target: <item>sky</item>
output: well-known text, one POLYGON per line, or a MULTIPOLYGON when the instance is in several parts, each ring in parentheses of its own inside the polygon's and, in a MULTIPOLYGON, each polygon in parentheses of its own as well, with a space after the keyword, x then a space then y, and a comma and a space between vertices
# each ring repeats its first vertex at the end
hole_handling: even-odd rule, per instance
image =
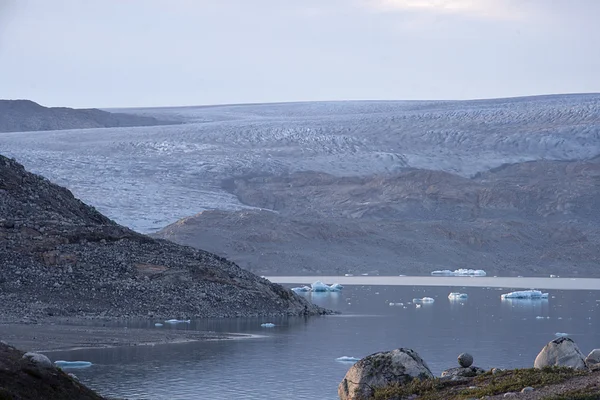
POLYGON ((327 100, 363 100, 466 99, 561 93, 600 92, 600 1, 596 0, 0 0, 0 99, 30 99, 47 106, 92 107, 135 107, 327 100))

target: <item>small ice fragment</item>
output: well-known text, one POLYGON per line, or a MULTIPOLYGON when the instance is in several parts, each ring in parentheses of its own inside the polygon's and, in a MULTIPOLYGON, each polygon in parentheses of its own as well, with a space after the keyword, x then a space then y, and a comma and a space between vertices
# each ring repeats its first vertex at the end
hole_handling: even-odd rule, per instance
POLYGON ((560 337, 568 336, 568 333, 561 332, 557 332, 556 331, 555 336, 560 337))
POLYGON ((380 293, 379 292, 375 292, 375 295, 379 295, 380 293))
POLYGON ((438 276, 486 276, 486 272, 483 270, 466 269, 463 268, 452 271, 448 270, 438 270, 431 272, 431 275, 438 276))
POLYGON ((389 306, 402 306, 405 305, 401 302, 395 303, 393 302, 391 302, 390 301, 389 306))
POLYGON ((546 319, 542 316, 536 316, 536 319, 546 319))
POLYGON ((350 277, 355 276, 352 274, 347 273, 343 276, 350 277))
POLYGON ((420 299, 416 298, 412 299, 412 302, 416 304, 421 303, 433 303, 435 300, 433 298, 429 297, 424 297, 420 299))
POLYGON ((452 300, 463 300, 468 299, 468 295, 464 293, 455 292, 451 292, 448 296, 449 299, 452 300))
POLYGON ((65 368, 85 368, 89 367, 93 364, 92 363, 87 361, 69 361, 59 360, 54 362, 55 365, 64 369, 65 368))
POLYGON ((421 308, 422 305, 420 304, 415 304, 416 308, 421 308))
POLYGON ((172 324, 185 323, 189 323, 192 321, 190 320, 185 320, 172 319, 164 321, 165 323, 172 324))
POLYGON ((335 283, 330 286, 329 287, 329 291, 339 291, 344 288, 343 287, 342 285, 338 283, 335 283))
POLYGON ((548 299, 548 293, 543 293, 538 290, 527 290, 525 291, 516 291, 501 295, 501 299, 548 299))
POLYGON ((550 278, 556 278, 559 276, 552 274, 550 274, 550 278))
POLYGON ((364 276, 368 276, 370 274, 366 273, 364 273, 360 275, 364 276))
POLYGON ((343 356, 335 359, 336 361, 341 362, 349 362, 354 363, 361 360, 359 358, 348 356, 343 356))
POLYGON ((155 323, 154 326, 157 327, 161 327, 164 325, 161 323, 155 323))
POLYGON ((309 292, 311 291, 311 287, 307 286, 303 286, 301 287, 297 287, 291 288, 292 291, 297 292, 309 292))
POLYGON ((266 328, 271 328, 275 327, 275 324, 271 323, 263 323, 259 326, 266 328))

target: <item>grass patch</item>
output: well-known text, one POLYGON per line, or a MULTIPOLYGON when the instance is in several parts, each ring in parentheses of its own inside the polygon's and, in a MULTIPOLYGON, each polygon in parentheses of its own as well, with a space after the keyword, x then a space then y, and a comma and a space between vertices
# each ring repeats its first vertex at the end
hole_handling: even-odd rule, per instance
POLYGON ((568 391, 561 394, 547 396, 542 399, 544 400, 600 400, 600 393, 598 393, 597 389, 577 389, 579 390, 568 391))
MULTIPOLYGON (((547 367, 542 369, 518 369, 505 371, 494 374, 489 372, 466 381, 450 381, 437 378, 420 381, 416 379, 405 385, 392 385, 375 390, 374 396, 375 400, 399 400, 416 393, 420 400, 433 400, 443 398, 449 400, 462 400, 470 398, 477 398, 511 392, 518 392, 525 387, 530 386, 536 388, 561 383, 574 377, 588 375, 590 372, 561 367, 547 367), (474 385, 475 389, 468 389, 474 385)), ((600 395, 595 395, 596 397, 563 397, 551 398, 551 400, 600 400, 600 395)), ((589 395, 589 393, 581 392, 581 396, 589 395)), ((574 392, 573 396, 580 395, 574 392)))

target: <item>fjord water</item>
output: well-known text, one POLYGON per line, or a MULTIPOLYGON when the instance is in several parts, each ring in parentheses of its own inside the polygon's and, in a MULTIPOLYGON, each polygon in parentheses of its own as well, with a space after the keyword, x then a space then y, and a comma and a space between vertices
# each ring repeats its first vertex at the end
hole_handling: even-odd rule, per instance
POLYGON ((343 313, 335 316, 304 318, 206 320, 173 326, 154 327, 154 321, 121 323, 130 327, 146 326, 151 329, 192 329, 255 334, 261 337, 246 339, 47 353, 52 360, 83 360, 95 363, 91 368, 73 370, 80 380, 105 395, 135 399, 196 399, 285 399, 300 398, 337 399, 337 385, 352 364, 336 362, 335 358, 343 356, 363 357, 374 352, 406 347, 416 350, 426 361, 434 374, 439 375, 443 369, 456 366, 456 355, 465 351, 474 355, 475 365, 483 368, 500 367, 508 368, 531 367, 538 352, 557 332, 568 333, 585 353, 600 346, 600 292, 583 290, 549 290, 549 300, 500 301, 500 294, 508 292, 511 288, 372 286, 349 285, 338 293, 309 293, 304 295, 316 303, 343 313), (469 294, 467 301, 449 301, 447 297, 452 290, 469 294), (407 302, 427 296, 435 298, 435 302, 417 307, 407 302), (272 322, 277 325, 273 328, 261 328, 260 323, 272 322), (403 302, 405 306, 388 304, 403 302))

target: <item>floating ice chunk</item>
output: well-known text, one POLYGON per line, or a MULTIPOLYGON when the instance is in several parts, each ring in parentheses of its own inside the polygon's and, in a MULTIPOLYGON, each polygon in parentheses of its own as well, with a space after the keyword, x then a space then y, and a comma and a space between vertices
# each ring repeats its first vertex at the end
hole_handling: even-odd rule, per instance
POLYGON ((266 328, 271 328, 275 327, 275 324, 271 323, 263 323, 259 326, 266 328))
POLYGON ((527 290, 525 291, 516 291, 501 295, 501 299, 548 299, 548 293, 543 293, 538 290, 527 290))
POLYGON ((486 276, 486 272, 484 270, 464 269, 458 269, 453 271, 447 270, 438 270, 431 272, 431 275, 438 276, 486 276))
POLYGON ((368 276, 370 274, 367 273, 363 273, 360 275, 364 276, 368 276))
POLYGON ((541 316, 536 316, 536 319, 545 319, 545 317, 541 316))
POLYGON ((560 337, 568 336, 570 334, 562 332, 557 332, 556 331, 555 336, 560 337))
POLYGON ((190 319, 186 320, 170 319, 163 322, 170 324, 188 323, 192 322, 191 321, 190 319))
POLYGON ((558 278, 558 276, 553 274, 550 274, 550 278, 558 278))
POLYGON ((157 327, 161 327, 164 325, 161 323, 155 323, 154 326, 157 327))
POLYGON ((317 281, 312 284, 311 285, 310 289, 314 292, 339 292, 343 287, 341 284, 335 283, 330 286, 320 281, 317 281))
POLYGON ((59 360, 54 362, 55 365, 64 369, 65 368, 85 368, 89 367, 93 364, 92 363, 87 361, 69 361, 59 360))
POLYGON ((389 306, 403 306, 404 304, 405 303, 399 302, 397 303, 391 302, 390 301, 389 306))
POLYGON ((353 274, 347 273, 343 276, 350 277, 355 276, 353 274))
POLYGON ((292 291, 297 292, 309 292, 311 291, 311 287, 307 286, 303 286, 301 287, 296 287, 291 289, 292 291))
POLYGON ((344 288, 343 287, 341 284, 335 283, 329 287, 330 292, 331 291, 339 291, 344 288))
POLYGON ((416 309, 417 308, 421 308, 422 304, 415 304, 416 309))
POLYGON ((420 299, 416 298, 415 298, 411 301, 416 304, 423 303, 433 303, 435 300, 433 298, 429 297, 424 297, 420 299))
POLYGON ((452 300, 463 300, 468 299, 468 295, 464 293, 455 292, 451 292, 448 296, 449 299, 452 300))
POLYGON ((335 359, 335 361, 342 362, 347 362, 354 363, 361 360, 359 358, 348 356, 343 356, 335 359))

